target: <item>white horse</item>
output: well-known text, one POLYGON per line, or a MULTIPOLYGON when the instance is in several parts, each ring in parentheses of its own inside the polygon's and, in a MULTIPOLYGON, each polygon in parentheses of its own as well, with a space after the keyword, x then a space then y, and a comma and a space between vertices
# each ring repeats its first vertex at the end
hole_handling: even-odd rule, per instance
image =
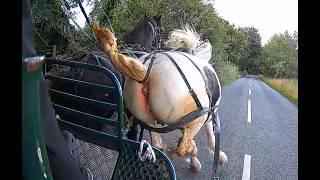
MULTIPOLYGON (((181 74, 171 60, 164 53, 156 53, 153 66, 148 78, 146 82, 140 83, 139 81, 143 80, 146 75, 150 60, 143 64, 142 63, 148 55, 144 55, 138 60, 123 55, 117 52, 116 45, 116 39, 107 28, 100 29, 96 21, 93 25, 93 31, 97 39, 98 45, 102 50, 109 54, 112 62, 117 69, 128 76, 125 82, 123 94, 125 102, 128 108, 135 117, 152 127, 156 127, 157 123, 165 124, 169 125, 177 122, 182 117, 196 110, 198 107, 187 86, 181 74)), ((201 41, 199 35, 187 26, 181 30, 174 30, 171 34, 166 44, 171 47, 176 48, 181 48, 186 52, 168 51, 164 52, 172 57, 181 70, 197 97, 203 107, 209 107, 209 98, 206 89, 206 82, 213 80, 203 76, 206 69, 214 75, 214 82, 212 91, 215 100, 214 105, 219 106, 221 95, 221 86, 217 75, 212 66, 208 63, 211 58, 211 54, 212 48, 210 43, 201 41), (195 67, 197 66, 201 72, 195 67)), ((176 152, 179 156, 184 157, 193 169, 198 172, 201 170, 201 164, 197 157, 197 146, 193 139, 204 124, 211 151, 215 151, 215 139, 212 121, 206 121, 208 114, 204 114, 183 127, 183 136, 177 148, 176 152)), ((154 132, 150 132, 151 140, 151 145, 163 149, 167 148, 159 133, 154 132)), ((219 164, 222 165, 227 162, 227 155, 222 151, 220 151, 219 164)))

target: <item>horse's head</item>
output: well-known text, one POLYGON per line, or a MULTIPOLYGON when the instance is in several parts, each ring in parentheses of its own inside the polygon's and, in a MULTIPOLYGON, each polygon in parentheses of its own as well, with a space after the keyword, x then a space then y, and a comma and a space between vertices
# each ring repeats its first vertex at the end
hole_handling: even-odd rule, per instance
POLYGON ((159 15, 158 16, 154 16, 152 19, 156 22, 158 29, 157 27, 158 35, 157 37, 154 41, 154 47, 159 48, 160 48, 161 42, 161 32, 165 31, 164 30, 164 28, 161 23, 161 17, 163 16, 159 15))
POLYGON ((147 17, 146 15, 145 17, 142 22, 141 22, 135 27, 133 31, 130 32, 124 36, 124 40, 126 44, 138 44, 145 49, 145 50, 150 51, 155 48, 159 48, 160 44, 161 18, 161 16, 147 17))
POLYGON ((163 16, 159 15, 158 16, 154 16, 153 19, 157 24, 157 25, 162 33, 163 30, 164 32, 164 28, 161 23, 161 17, 163 16))

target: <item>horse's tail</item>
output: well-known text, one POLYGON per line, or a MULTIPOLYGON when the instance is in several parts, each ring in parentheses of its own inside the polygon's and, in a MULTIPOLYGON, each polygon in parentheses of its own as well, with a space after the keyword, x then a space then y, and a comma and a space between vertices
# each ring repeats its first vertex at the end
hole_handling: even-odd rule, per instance
POLYGON ((208 62, 211 59, 212 47, 210 43, 201 41, 200 35, 187 24, 181 29, 176 29, 171 32, 169 36, 169 38, 166 42, 167 45, 173 48, 181 48, 185 51, 198 57, 208 62))

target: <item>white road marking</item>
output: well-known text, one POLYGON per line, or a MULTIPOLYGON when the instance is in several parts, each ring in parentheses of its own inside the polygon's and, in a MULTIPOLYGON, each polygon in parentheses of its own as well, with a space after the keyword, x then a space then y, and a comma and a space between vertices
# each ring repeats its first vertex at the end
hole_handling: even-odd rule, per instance
POLYGON ((252 100, 248 99, 248 120, 247 118, 248 123, 251 123, 251 101, 252 100))
POLYGON ((243 169, 242 180, 250 180, 250 167, 251 159, 251 155, 249 155, 245 154, 244 157, 244 162, 243 169))
POLYGON ((248 114, 247 119, 248 117, 247 122, 250 123, 251 123, 251 99, 250 101, 251 97, 251 91, 252 77, 250 80, 249 86, 250 84, 249 90, 248 105, 248 114))

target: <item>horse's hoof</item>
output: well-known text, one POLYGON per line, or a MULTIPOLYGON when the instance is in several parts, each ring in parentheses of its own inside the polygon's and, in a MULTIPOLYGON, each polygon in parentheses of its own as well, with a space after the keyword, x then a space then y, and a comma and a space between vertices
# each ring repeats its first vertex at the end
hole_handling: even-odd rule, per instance
POLYGON ((190 166, 191 170, 193 170, 195 172, 201 172, 202 165, 201 165, 200 161, 196 158, 194 159, 190 162, 190 166))
POLYGON ((220 151, 219 165, 222 166, 223 166, 228 162, 228 158, 226 154, 224 152, 220 151))

